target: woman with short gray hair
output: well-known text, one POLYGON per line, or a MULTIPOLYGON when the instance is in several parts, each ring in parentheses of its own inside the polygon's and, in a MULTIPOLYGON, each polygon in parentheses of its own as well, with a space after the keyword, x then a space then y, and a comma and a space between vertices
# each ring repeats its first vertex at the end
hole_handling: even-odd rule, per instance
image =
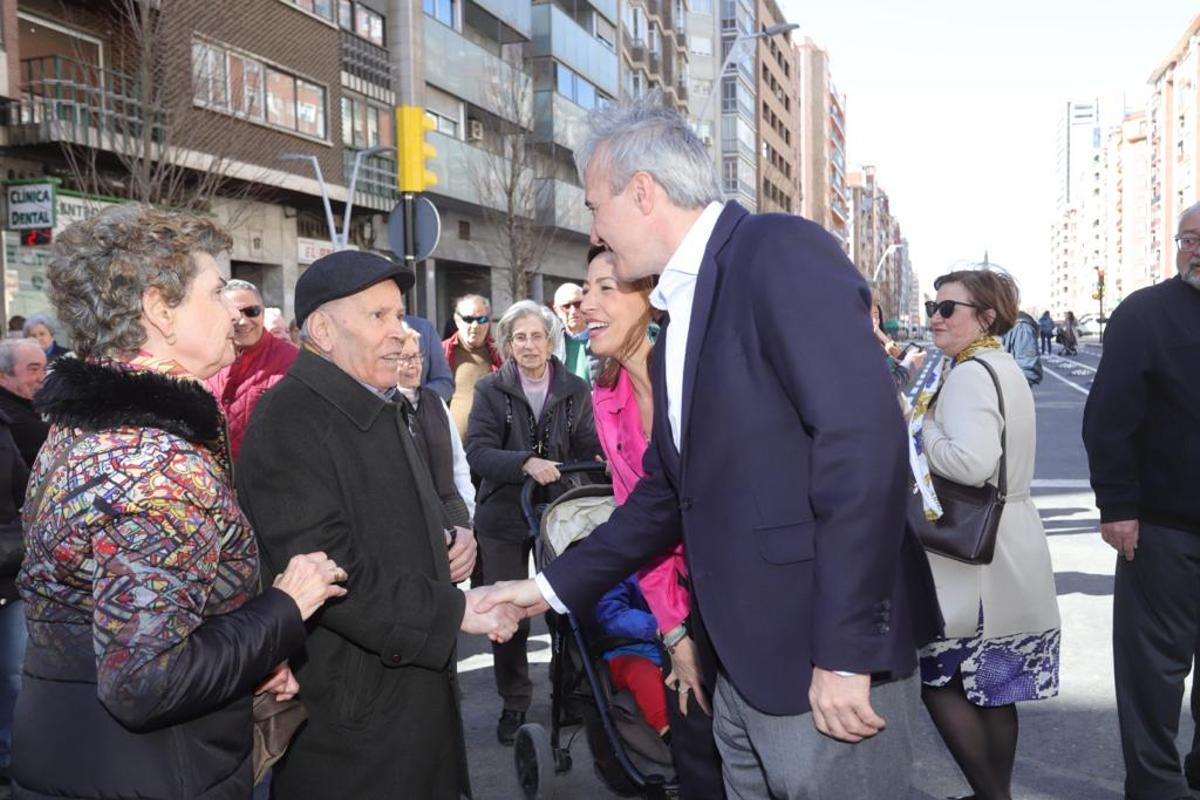
POLYGON ((43 313, 36 313, 29 316, 21 329, 24 337, 35 340, 42 348, 46 355, 48 365, 68 353, 68 349, 59 344, 56 340, 59 325, 50 315, 43 313))
POLYGON ((17 584, 26 608, 29 643, 14 724, 13 783, 16 797, 249 797, 252 790, 252 695, 258 690, 288 700, 299 689, 286 661, 305 644, 305 621, 328 599, 344 594, 345 572, 322 553, 296 556, 272 587, 260 593, 257 547, 232 487, 224 421, 214 398, 202 382, 233 360, 233 318, 216 258, 230 247, 230 236, 208 219, 123 205, 69 226, 57 239, 49 268, 50 298, 75 342, 79 359, 60 359, 35 401, 53 426, 31 476, 24 512, 26 554, 17 584), (78 746, 64 748, 64 730, 78 746))
MULTIPOLYGON (((495 327, 499 348, 505 359, 502 368, 478 381, 469 419, 466 452, 470 466, 482 479, 476 499, 475 525, 485 584, 528 577, 527 527, 520 506, 520 489, 528 477, 545 487, 560 480, 558 465, 566 461, 592 461, 601 451, 594 426, 589 386, 551 354, 559 331, 553 311, 528 299, 510 306, 495 327)), ((524 620, 514 638, 505 644, 493 644, 495 681, 504 704, 496 731, 501 744, 512 744, 533 698, 526 651, 528 620, 524 620)))

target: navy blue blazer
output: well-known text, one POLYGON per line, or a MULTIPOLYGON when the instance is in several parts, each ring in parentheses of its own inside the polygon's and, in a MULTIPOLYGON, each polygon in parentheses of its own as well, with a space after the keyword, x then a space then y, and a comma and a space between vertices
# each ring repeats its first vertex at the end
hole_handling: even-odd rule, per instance
POLYGON ((808 712, 812 665, 888 678, 912 674, 917 647, 941 631, 936 597, 925 554, 905 522, 908 467, 906 435, 895 389, 869 322, 869 290, 829 233, 807 220, 787 215, 752 215, 732 201, 724 208, 706 250, 697 280, 685 363, 680 456, 668 423, 663 345, 657 346, 651 367, 655 396, 652 441, 644 459, 645 476, 608 522, 546 568, 545 576, 568 609, 584 610, 637 568, 683 538, 691 576, 694 614, 698 612, 721 669, 746 700, 763 712, 784 716, 808 712))

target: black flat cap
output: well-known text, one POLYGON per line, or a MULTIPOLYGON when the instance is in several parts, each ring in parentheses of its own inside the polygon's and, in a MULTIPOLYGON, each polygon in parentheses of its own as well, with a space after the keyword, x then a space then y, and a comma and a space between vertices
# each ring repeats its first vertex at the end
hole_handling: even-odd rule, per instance
POLYGON ((353 295, 385 280, 394 280, 404 293, 415 284, 415 275, 407 266, 371 252, 343 250, 322 257, 313 262, 302 274, 296 283, 294 302, 297 326, 302 326, 307 316, 324 303, 353 295))

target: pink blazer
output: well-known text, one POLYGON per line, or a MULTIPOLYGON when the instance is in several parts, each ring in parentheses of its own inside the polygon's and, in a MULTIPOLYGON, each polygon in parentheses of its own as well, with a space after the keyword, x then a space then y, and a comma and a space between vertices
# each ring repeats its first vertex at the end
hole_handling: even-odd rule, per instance
MULTIPOLYGON (((642 475, 642 460, 648 444, 642 425, 631 381, 626 371, 622 368, 614 388, 596 387, 593 393, 593 406, 596 431, 611 468, 614 495, 618 505, 623 504, 642 475)), ((670 631, 686 619, 690 609, 689 591, 679 582, 688 575, 682 541, 639 571, 637 575, 639 586, 662 632, 670 631)))

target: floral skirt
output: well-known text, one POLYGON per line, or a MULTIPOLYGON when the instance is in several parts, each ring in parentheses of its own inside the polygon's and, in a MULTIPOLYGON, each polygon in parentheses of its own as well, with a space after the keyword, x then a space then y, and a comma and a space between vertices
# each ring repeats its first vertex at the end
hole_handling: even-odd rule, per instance
POLYGON ((961 673, 966 696, 975 705, 987 707, 1003 706, 1016 702, 1051 698, 1059 693, 1059 658, 1061 630, 1056 628, 1040 633, 1023 633, 988 639, 983 638, 983 621, 981 608, 979 624, 974 637, 941 639, 926 645, 920 652, 921 679, 925 685, 936 687, 947 685, 957 673, 961 673))

